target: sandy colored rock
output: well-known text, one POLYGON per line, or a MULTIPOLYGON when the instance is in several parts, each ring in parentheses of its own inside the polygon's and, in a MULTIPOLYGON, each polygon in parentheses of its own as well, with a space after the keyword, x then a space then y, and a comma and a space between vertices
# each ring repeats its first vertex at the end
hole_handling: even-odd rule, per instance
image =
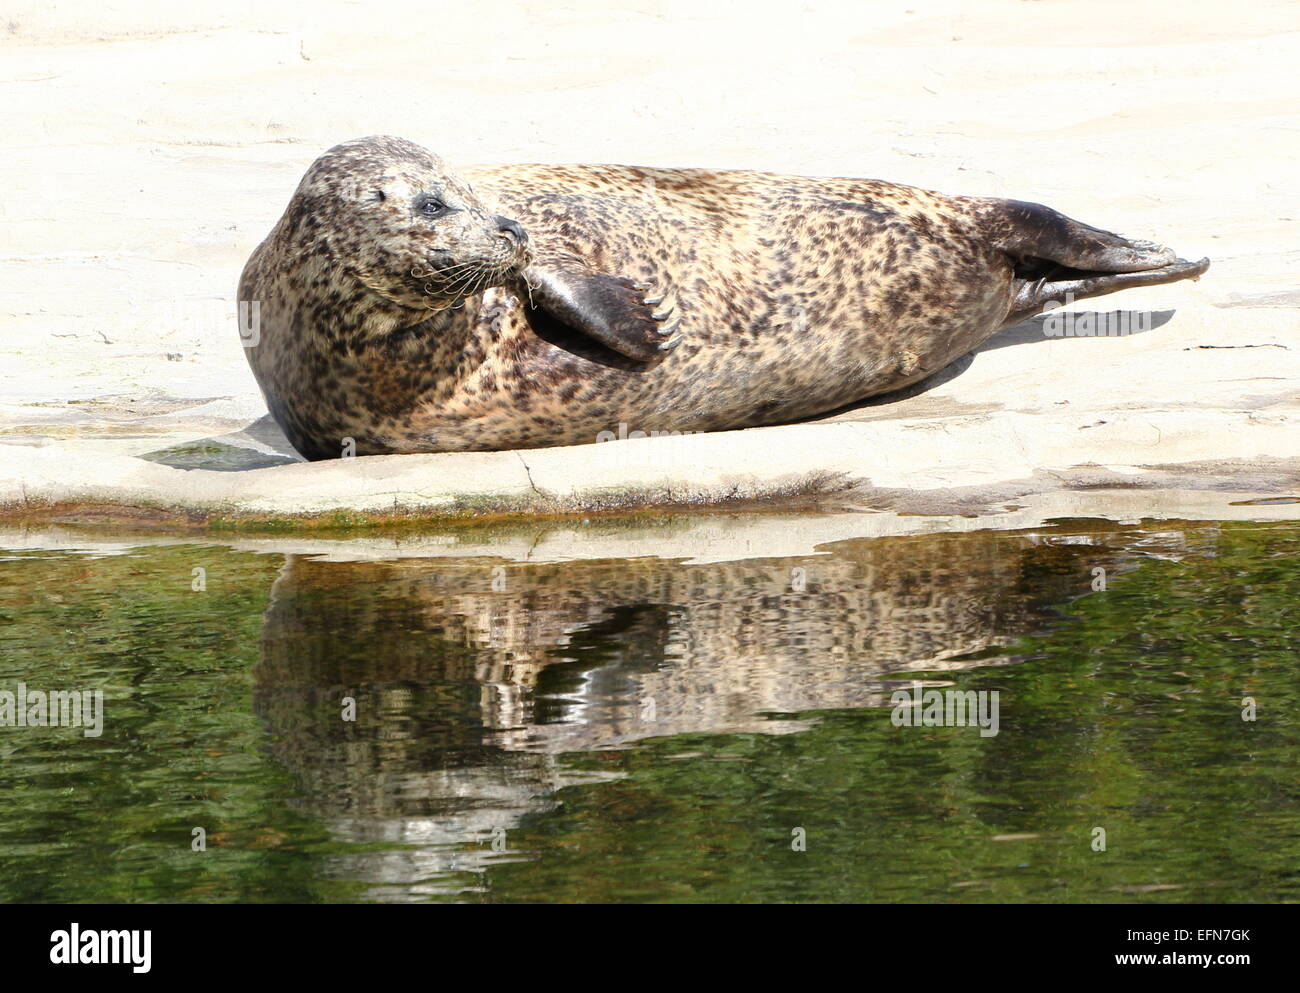
POLYGON ((1 164, 0 333, 7 369, 0 391, 0 501, 15 505, 79 499, 283 514, 400 506, 442 511, 476 501, 567 501, 571 507, 785 495, 807 484, 829 487, 843 505, 886 512, 1006 514, 1005 506, 1056 491, 1087 512, 1102 488, 1196 493, 1195 506, 1300 495, 1300 292, 1296 291, 1300 86, 1300 11, 1288 3, 1183 4, 1173 20, 1155 9, 1110 2, 818 5, 780 22, 720 4, 661 3, 622 13, 585 0, 556 9, 516 3, 443 10, 430 22, 423 4, 364 18, 354 4, 134 3, 129 11, 59 9, 18 0, 0 25, 8 142, 1 164), (1203 281, 1134 291, 1071 308, 1077 323, 1122 307, 1132 334, 1054 337, 1041 319, 1003 333, 915 396, 839 414, 822 422, 707 436, 629 441, 548 451, 383 458, 224 472, 176 469, 138 456, 210 438, 273 462, 286 455, 249 373, 235 329, 235 284, 243 261, 279 215, 304 167, 328 145, 380 131, 405 135, 457 162, 602 161, 879 177, 950 192, 1036 199, 1088 222, 1215 260, 1203 281))

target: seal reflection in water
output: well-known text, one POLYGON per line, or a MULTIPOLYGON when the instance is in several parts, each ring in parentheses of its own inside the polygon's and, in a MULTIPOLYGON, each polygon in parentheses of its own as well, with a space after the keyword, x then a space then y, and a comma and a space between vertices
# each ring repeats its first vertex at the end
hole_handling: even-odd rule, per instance
MULTIPOLYGON (((258 663, 252 670, 252 709, 271 737, 267 750, 294 778, 296 802, 342 842, 404 842, 400 852, 371 848, 340 855, 339 877, 389 884, 386 900, 417 894, 459 854, 481 869, 493 856, 484 839, 559 807, 564 787, 627 774, 675 784, 662 755, 697 749, 726 758, 728 741, 677 736, 799 734, 836 711, 884 707, 914 679, 955 681, 959 690, 999 686, 998 676, 979 678, 978 669, 1020 665, 1019 638, 1059 624, 1062 605, 1088 592, 1089 570, 1102 566, 1113 584, 1151 555, 1178 560, 1198 547, 1180 529, 1060 529, 1045 535, 995 531, 831 542, 816 555, 698 563, 648 557, 515 562, 477 556, 348 562, 290 554, 274 583, 262 622, 258 663), (590 760, 597 750, 624 749, 648 738, 678 745, 628 763, 590 760), (338 719, 344 695, 357 701, 355 722, 338 719), (495 562, 509 574, 504 590, 494 588, 495 562), (804 589, 792 589, 792 569, 806 568, 804 589)), ((949 810, 955 781, 979 800, 988 779, 1005 785, 1007 755, 962 744, 983 741, 972 728, 968 735, 935 740, 933 760, 961 775, 921 775, 914 783, 934 809, 949 810)), ((799 755, 823 755, 811 744, 792 743, 776 766, 757 773, 732 800, 761 809, 770 797, 768 774, 784 777, 799 755)), ((626 799, 645 787, 595 803, 593 817, 613 830, 627 830, 626 799)), ((866 740, 901 739, 883 714, 861 725, 866 740)), ((877 775, 869 748, 855 754, 863 775, 877 775)), ((1027 797, 1052 809, 1056 796, 1027 797)))
POLYGON ((974 348, 998 331, 1063 301, 1199 276, 1210 261, 1185 262, 1168 249, 1089 227, 1041 205, 991 198, 948 196, 874 180, 801 178, 740 171, 669 170, 614 166, 500 166, 452 173, 436 155, 404 139, 372 136, 336 146, 312 164, 279 222, 244 267, 238 298, 258 304, 257 338, 247 355, 274 417, 297 449, 309 459, 338 457, 350 438, 355 454, 514 449, 586 443, 623 422, 643 431, 710 431, 793 421, 918 382, 974 348))

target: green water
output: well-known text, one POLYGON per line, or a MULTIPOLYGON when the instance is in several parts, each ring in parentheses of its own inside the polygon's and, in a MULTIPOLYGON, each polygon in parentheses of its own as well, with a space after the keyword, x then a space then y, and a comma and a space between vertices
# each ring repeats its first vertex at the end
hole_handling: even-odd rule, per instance
POLYGON ((71 727, 0 727, 0 901, 624 901, 1221 902, 1300 900, 1300 525, 1115 525, 1075 520, 1037 531, 852 540, 821 546, 816 555, 704 564, 653 558, 653 534, 640 558, 529 564, 471 557, 341 562, 199 544, 136 547, 123 554, 11 551, 0 562, 0 689, 103 690, 103 735, 71 727), (999 733, 981 737, 978 727, 898 727, 891 720, 890 695, 917 677, 939 688, 999 692, 999 733), (1255 720, 1243 720, 1244 697, 1255 701, 1255 720))

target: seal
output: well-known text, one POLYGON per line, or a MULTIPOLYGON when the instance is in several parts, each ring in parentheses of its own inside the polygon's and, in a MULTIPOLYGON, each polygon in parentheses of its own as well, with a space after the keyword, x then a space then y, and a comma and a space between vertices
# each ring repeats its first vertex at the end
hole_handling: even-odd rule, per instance
POLYGON ((588 443, 624 425, 645 433, 713 431, 796 421, 916 383, 970 351, 998 331, 1051 307, 1127 288, 1199 277, 1210 261, 1185 262, 1167 248, 1090 227, 1042 205, 1003 199, 945 195, 876 180, 604 165, 515 165, 452 172, 436 155, 405 139, 377 135, 337 145, 311 165, 270 236, 253 252, 240 278, 239 299, 257 318, 246 353, 271 412, 297 450, 311 460, 347 455, 516 449, 588 443))

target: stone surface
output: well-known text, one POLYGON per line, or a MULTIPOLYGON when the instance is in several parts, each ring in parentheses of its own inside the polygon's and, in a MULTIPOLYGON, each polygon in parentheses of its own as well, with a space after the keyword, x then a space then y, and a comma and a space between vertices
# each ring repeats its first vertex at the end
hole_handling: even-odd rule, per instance
MULTIPOLYGON (((1103 508, 1103 496, 1231 516, 1233 502, 1300 495, 1300 241, 1299 9, 1270 1, 1235 7, 1229 21, 1217 3, 1182 4, 1177 18, 1113 1, 817 5, 779 24, 720 3, 653 3, 622 13, 585 0, 554 9, 518 2, 440 10, 435 22, 414 2, 363 17, 355 4, 137 2, 128 11, 76 10, 15 0, 0 27, 0 87, 7 110, 7 153, 0 165, 0 335, 7 366, 0 389, 0 503, 29 508, 53 501, 132 503, 266 514, 488 506, 568 510, 823 493, 841 506, 888 512, 1013 516, 1008 506, 1103 508), (174 466, 264 464, 287 452, 248 373, 234 324, 234 288, 243 261, 276 219, 306 164, 335 141, 379 131, 405 135, 456 161, 610 161, 874 176, 952 192, 1041 200, 1087 222, 1215 260, 1201 282, 1136 290, 1071 308, 1076 324, 1117 307, 1142 316, 1139 334, 1053 337, 1041 319, 1004 333, 912 395, 795 426, 528 452, 391 457, 223 472, 174 466)), ((1295 513, 1300 503, 1279 503, 1268 514, 1295 513)))

